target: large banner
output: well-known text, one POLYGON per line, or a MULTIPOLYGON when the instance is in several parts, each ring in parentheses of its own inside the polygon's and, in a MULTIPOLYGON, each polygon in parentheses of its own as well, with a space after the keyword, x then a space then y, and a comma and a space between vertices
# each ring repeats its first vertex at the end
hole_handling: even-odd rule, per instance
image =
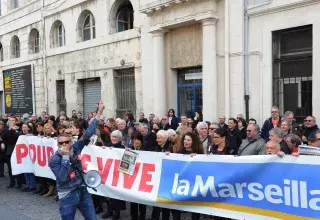
MULTIPOLYGON (((95 169, 99 171, 102 177, 102 182, 95 192, 90 189, 90 192, 100 195, 144 204, 226 217, 237 219, 320 219, 320 157, 308 156, 293 157, 289 156, 282 158, 275 156, 250 156, 246 157, 197 155, 191 159, 190 155, 182 155, 174 154, 166 155, 162 153, 146 152, 139 152, 133 175, 123 173, 118 170, 124 150, 109 148, 103 149, 96 146, 86 146, 83 151, 81 158, 84 170, 95 169)), ((32 137, 20 137, 14 153, 11 159, 14 173, 28 172, 32 171, 37 175, 51 178, 53 176, 48 166, 49 157, 56 148, 55 140, 51 139, 32 137)))

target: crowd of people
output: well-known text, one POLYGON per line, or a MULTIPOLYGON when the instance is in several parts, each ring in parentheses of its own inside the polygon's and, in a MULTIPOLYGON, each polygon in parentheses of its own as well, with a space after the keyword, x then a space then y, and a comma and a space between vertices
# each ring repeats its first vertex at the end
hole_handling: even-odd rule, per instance
MULTIPOLYGON (((126 111, 125 119, 111 117, 106 119, 102 114, 102 107, 98 106, 97 111, 89 113, 85 120, 81 113, 73 110, 70 118, 66 116, 65 112, 61 111, 58 117, 48 115, 45 111, 41 116, 24 114, 22 117, 4 114, 0 120, 0 177, 4 177, 4 163, 8 166, 10 180, 8 188, 15 187, 25 192, 30 192, 46 197, 53 196, 56 201, 60 200, 60 207, 63 207, 64 198, 75 189, 79 190, 80 186, 74 187, 82 181, 76 179, 68 185, 63 184, 71 177, 64 175, 67 169, 74 169, 63 165, 64 162, 69 163, 70 158, 69 151, 66 147, 71 145, 70 138, 76 136, 78 141, 72 146, 79 155, 84 145, 88 144, 88 140, 93 134, 97 137, 94 144, 98 146, 120 148, 130 150, 162 152, 170 156, 170 153, 185 154, 192 156, 199 154, 246 156, 255 155, 277 155, 281 157, 285 155, 299 155, 298 146, 303 143, 316 147, 320 147, 320 132, 314 116, 307 116, 302 125, 295 123, 293 112, 288 111, 281 117, 277 106, 272 107, 270 116, 260 128, 255 119, 245 120, 242 114, 227 119, 221 115, 216 122, 203 121, 201 112, 196 112, 192 118, 182 114, 179 119, 172 108, 167 114, 160 117, 150 114, 147 119, 142 111, 136 121, 131 110, 126 111), (33 135, 47 137, 58 137, 59 151, 51 158, 50 167, 56 176, 58 181, 36 176, 31 173, 13 176, 11 170, 10 158, 13 151, 19 135, 33 135)), ((95 215, 103 212, 103 203, 106 202, 108 207, 102 218, 120 219, 120 212, 126 208, 126 201, 92 195, 95 213, 87 212, 87 214, 81 213, 88 219, 92 219, 95 215)), ((168 220, 172 214, 173 220, 181 220, 181 214, 180 210, 175 210, 153 207, 152 213, 148 220, 168 220)), ((130 203, 130 211, 132 220, 146 220, 146 206, 142 204, 130 203)), ((73 210, 64 212, 60 210, 61 216, 74 216, 73 210)), ((200 214, 191 212, 191 219, 196 220, 200 218, 200 214)), ((226 219, 218 216, 213 219, 226 219)))

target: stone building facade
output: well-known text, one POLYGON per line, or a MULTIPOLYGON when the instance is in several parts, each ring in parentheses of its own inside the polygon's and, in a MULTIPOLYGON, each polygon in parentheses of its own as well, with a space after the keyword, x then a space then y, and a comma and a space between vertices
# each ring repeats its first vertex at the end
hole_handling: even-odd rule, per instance
MULTIPOLYGON (((242 113, 251 118, 256 118, 260 124, 269 115, 272 105, 278 105, 282 114, 287 110, 293 110, 300 122, 307 114, 320 115, 317 99, 317 87, 319 63, 315 62, 320 48, 316 42, 320 17, 319 10, 320 5, 318 0, 144 0, 130 0, 1 0, 0 33, 0 71, 26 65, 32 65, 34 77, 35 110, 38 114, 45 110, 54 115, 60 110, 66 110, 69 115, 73 109, 87 113, 94 110, 93 104, 100 98, 106 103, 107 108, 105 114, 109 116, 122 115, 127 108, 137 112, 154 113, 161 117, 170 108, 176 109, 177 115, 187 114, 191 116, 196 111, 202 111, 205 120, 216 121, 220 115, 233 116, 242 113), (19 40, 20 57, 16 57, 16 36, 19 40)), ((0 91, 3 91, 3 85, 0 81, 0 91)))

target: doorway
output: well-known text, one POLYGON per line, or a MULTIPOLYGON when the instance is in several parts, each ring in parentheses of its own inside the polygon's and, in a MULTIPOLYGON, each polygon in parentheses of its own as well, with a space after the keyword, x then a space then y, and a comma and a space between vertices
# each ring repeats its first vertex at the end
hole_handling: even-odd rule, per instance
POLYGON ((202 90, 202 67, 195 67, 197 68, 179 69, 178 72, 178 116, 185 115, 188 117, 193 117, 195 112, 202 111, 203 107, 202 90))

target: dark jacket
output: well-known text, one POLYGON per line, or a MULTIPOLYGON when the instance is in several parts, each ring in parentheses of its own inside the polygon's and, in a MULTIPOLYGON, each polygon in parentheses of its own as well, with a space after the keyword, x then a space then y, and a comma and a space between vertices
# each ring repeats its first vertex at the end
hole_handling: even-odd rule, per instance
POLYGON ((19 136, 19 130, 15 130, 11 129, 6 133, 5 143, 6 147, 6 155, 12 155, 12 151, 13 152, 17 141, 19 136))
POLYGON ((236 128, 234 128, 231 132, 229 129, 228 136, 228 144, 230 151, 232 151, 234 155, 237 155, 238 150, 240 145, 241 145, 242 141, 242 135, 238 129, 236 128))
POLYGON ((125 149, 126 147, 120 142, 122 141, 119 142, 115 144, 109 143, 111 144, 107 147, 112 147, 120 149, 125 149))
POLYGON ((145 118, 141 119, 139 119, 140 124, 141 123, 143 123, 147 124, 148 122, 149 121, 145 118))
MULTIPOLYGON (((179 124, 178 121, 179 121, 177 117, 175 116, 173 116, 171 120, 171 123, 169 124, 169 128, 175 130, 177 129, 179 124)), ((170 116, 167 117, 170 118, 170 116)))
POLYGON ((143 138, 143 149, 140 150, 149 151, 157 151, 157 145, 156 138, 156 134, 152 132, 150 132, 145 136, 143 138))
POLYGON ((164 127, 161 123, 160 128, 160 130, 169 130, 170 129, 170 125, 168 124, 167 123, 164 127))
POLYGON ((221 128, 225 128, 224 129, 228 130, 228 125, 226 124, 225 123, 222 127, 219 123, 219 127, 221 128))
MULTIPOLYGON (((8 137, 8 130, 4 129, 2 130, 0 130, 0 147, 1 147, 1 145, 3 142, 5 145, 8 137)), ((1 148, 0 149, 0 155, 5 155, 6 149, 2 150, 1 148)))
POLYGON ((218 145, 215 145, 211 146, 209 150, 211 152, 207 152, 210 154, 217 155, 233 155, 233 154, 232 150, 231 152, 229 147, 228 144, 226 144, 226 145, 222 151, 218 151, 218 145))
POLYGON ((288 155, 291 155, 291 151, 287 144, 283 139, 280 143, 280 147, 281 151, 288 155))
MULTIPOLYGON (((263 138, 266 142, 269 141, 269 131, 274 128, 273 124, 272 123, 272 119, 271 117, 267 119, 264 123, 261 129, 261 133, 260 134, 261 138, 263 138)), ((277 127, 280 127, 281 125, 281 120, 279 119, 279 121, 277 125, 277 127)), ((280 118, 282 117, 278 117, 280 118)))
POLYGON ((309 142, 309 140, 314 140, 316 139, 315 134, 319 129, 317 125, 314 126, 309 128, 307 127, 306 127, 303 133, 303 136, 305 136, 309 142))
POLYGON ((173 153, 172 143, 169 141, 168 141, 162 146, 157 145, 157 152, 168 152, 168 151, 172 153, 173 153))

